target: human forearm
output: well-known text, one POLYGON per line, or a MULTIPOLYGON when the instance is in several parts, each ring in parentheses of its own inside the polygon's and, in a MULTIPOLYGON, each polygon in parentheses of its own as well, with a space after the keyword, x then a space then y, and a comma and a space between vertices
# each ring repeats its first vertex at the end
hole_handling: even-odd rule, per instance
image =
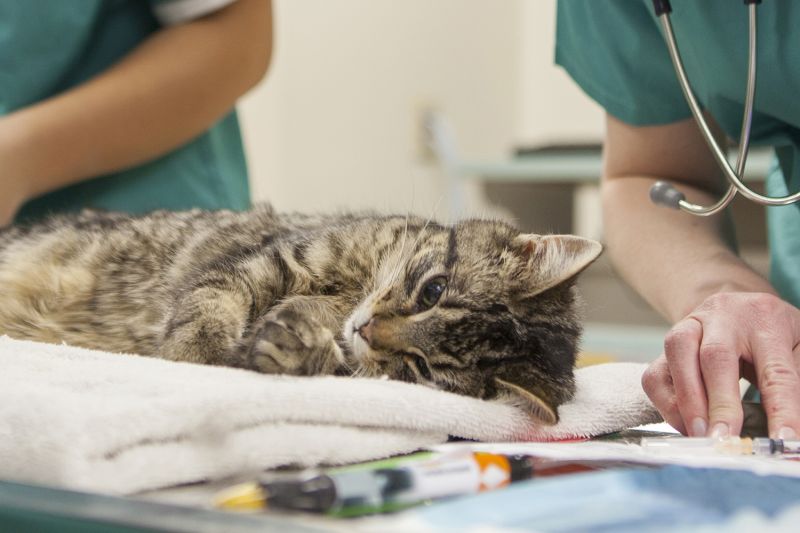
MULTIPOLYGON (((607 135, 604 150, 603 194, 605 231, 611 257, 622 276, 660 312, 672 322, 678 321, 712 294, 729 291, 772 292, 771 286, 739 259, 726 242, 730 241, 731 227, 726 215, 699 217, 653 205, 649 200, 649 189, 657 179, 670 180, 692 201, 709 205, 724 192, 725 181, 692 118, 669 124, 650 126, 633 126, 622 122, 609 115, 607 119, 607 135)), ((706 117, 720 143, 725 143, 724 136, 711 116, 706 117)))
POLYGON ((13 185, 26 199, 89 178, 133 166, 162 155, 201 133, 231 109, 236 99, 261 78, 269 62, 271 25, 268 0, 239 0, 229 6, 205 18, 158 31, 118 64, 86 83, 58 96, 14 113, 0 120, 0 160, 3 170, 0 192, 4 192, 13 185))
MULTIPOLYGON (((770 284, 746 265, 725 243, 722 234, 725 225, 720 217, 701 218, 655 206, 648 201, 648 190, 655 180, 650 177, 605 178, 603 185, 604 221, 609 253, 618 271, 647 301, 671 322, 680 320, 709 296, 719 292, 775 292, 770 284)), ((681 184, 681 189, 692 200, 707 204, 713 202, 711 195, 698 189, 681 184)))

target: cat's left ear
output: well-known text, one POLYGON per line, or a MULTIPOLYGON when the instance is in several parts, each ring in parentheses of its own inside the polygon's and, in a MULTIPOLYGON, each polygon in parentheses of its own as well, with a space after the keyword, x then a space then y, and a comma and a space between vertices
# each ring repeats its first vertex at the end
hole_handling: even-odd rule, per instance
POLYGON ((516 406, 525 411, 535 419, 544 425, 555 425, 558 421, 558 416, 556 408, 550 405, 547 401, 521 386, 496 377, 493 379, 498 390, 498 399, 502 402, 516 406))
POLYGON ((523 260, 527 262, 534 292, 525 296, 532 296, 551 288, 577 275, 592 263, 602 253, 602 245, 598 242, 593 240, 571 235, 551 235, 521 234, 512 240, 513 251, 521 256, 523 260))

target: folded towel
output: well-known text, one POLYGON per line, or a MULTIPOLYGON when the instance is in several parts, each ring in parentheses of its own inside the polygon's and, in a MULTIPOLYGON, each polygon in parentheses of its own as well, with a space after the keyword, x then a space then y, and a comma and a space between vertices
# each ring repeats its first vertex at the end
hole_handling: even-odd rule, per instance
POLYGON ((269 376, 242 370, 182 363, 131 355, 112 354, 66 346, 19 341, 0 336, 0 478, 112 493, 129 493, 285 465, 341 464, 390 456, 442 443, 450 436, 485 441, 558 440, 596 435, 660 420, 639 385, 643 364, 607 364, 578 370, 575 400, 560 407, 561 422, 554 427, 541 427, 517 408, 395 381, 362 378, 269 376))

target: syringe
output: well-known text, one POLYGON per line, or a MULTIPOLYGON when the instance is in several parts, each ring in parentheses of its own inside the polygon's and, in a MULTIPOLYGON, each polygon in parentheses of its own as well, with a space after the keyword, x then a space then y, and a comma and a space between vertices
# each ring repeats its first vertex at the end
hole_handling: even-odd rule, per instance
POLYGON ((736 455, 748 455, 794 457, 800 457, 800 440, 792 440, 761 438, 747 438, 735 437, 719 438, 675 437, 657 437, 655 438, 642 438, 640 443, 643 450, 658 453, 666 453, 694 451, 698 453, 709 452, 717 452, 736 455))

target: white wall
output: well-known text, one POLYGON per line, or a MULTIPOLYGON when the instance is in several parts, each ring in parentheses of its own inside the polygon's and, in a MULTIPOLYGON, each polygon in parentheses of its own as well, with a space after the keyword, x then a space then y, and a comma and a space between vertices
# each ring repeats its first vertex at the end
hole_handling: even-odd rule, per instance
POLYGON ((560 66, 555 65, 556 0, 529 0, 522 3, 522 15, 519 20, 522 38, 520 60, 520 117, 517 138, 529 144, 547 144, 557 142, 569 143, 601 140, 604 125, 602 109, 585 95, 560 66))
POLYGON ((420 156, 419 114, 426 105, 442 109, 454 124, 461 150, 469 159, 506 158, 516 142, 599 136, 599 114, 552 63, 552 44, 555 15, 554 0, 282 0, 275 0, 276 31, 273 64, 267 80, 242 101, 240 108, 256 200, 268 200, 282 210, 328 210, 342 208, 365 208, 430 214, 437 205, 438 217, 446 217, 445 178, 438 166, 420 156))

